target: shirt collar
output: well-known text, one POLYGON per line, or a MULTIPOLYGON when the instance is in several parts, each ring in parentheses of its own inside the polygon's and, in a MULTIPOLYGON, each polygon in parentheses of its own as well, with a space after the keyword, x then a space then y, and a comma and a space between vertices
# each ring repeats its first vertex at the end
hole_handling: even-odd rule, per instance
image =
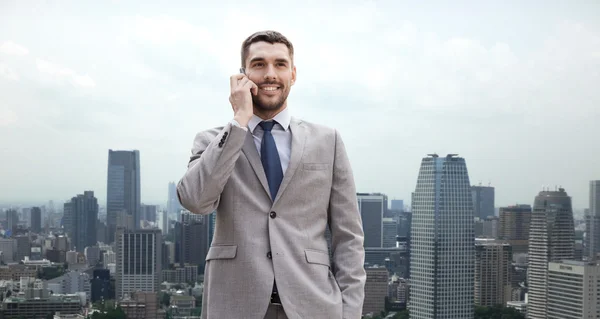
MULTIPOLYGON (((286 108, 276 115, 273 119, 283 127, 284 131, 287 131, 289 128, 291 120, 291 116, 287 106, 286 108)), ((254 114, 248 123, 248 126, 251 132, 254 132, 255 128, 257 127, 259 123, 263 121, 264 120, 254 114)))

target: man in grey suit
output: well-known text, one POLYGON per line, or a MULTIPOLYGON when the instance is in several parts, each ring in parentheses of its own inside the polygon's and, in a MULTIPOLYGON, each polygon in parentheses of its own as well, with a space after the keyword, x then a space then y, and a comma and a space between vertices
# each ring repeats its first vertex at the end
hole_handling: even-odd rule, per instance
POLYGON ((287 97, 296 79, 293 46, 287 38, 275 31, 263 31, 251 35, 242 44, 242 73, 230 77, 231 94, 229 99, 234 113, 233 119, 224 126, 201 132, 196 135, 187 171, 178 184, 177 191, 181 205, 193 213, 208 214, 216 210, 216 223, 213 240, 206 258, 202 318, 215 319, 309 318, 338 319, 355 319, 361 317, 365 283, 363 233, 352 170, 341 138, 336 130, 297 119, 291 116, 287 107, 287 97), (327 226, 331 231, 333 260, 331 264, 325 234, 327 226))

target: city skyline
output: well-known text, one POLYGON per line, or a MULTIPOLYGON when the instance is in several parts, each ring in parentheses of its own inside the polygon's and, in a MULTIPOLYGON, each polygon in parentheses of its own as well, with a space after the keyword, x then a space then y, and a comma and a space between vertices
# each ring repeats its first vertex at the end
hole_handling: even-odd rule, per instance
POLYGON ((166 185, 184 174, 196 132, 225 124, 233 117, 228 100, 230 75, 239 70, 239 45, 253 31, 270 28, 279 30, 294 42, 298 78, 288 100, 292 115, 337 128, 345 141, 359 192, 381 192, 409 203, 421 157, 428 153, 457 153, 468 160, 472 184, 493 185, 496 190, 496 206, 529 204, 542 185, 568 188, 576 209, 588 208, 588 181, 600 179, 597 144, 600 133, 600 92, 595 88, 600 48, 600 3, 573 2, 547 5, 541 11, 539 4, 514 1, 499 3, 434 2, 428 6, 387 1, 349 3, 342 5, 308 3, 303 5, 274 3, 269 6, 215 4, 210 8, 183 1, 176 5, 141 5, 135 2, 105 4, 72 2, 68 6, 45 2, 1 1, 0 10, 0 140, 6 155, 0 168, 0 202, 66 200, 73 194, 92 189, 101 203, 106 203, 106 149, 140 150, 142 177, 141 201, 151 204, 167 202, 166 185), (557 169, 569 154, 569 169, 557 169), (307 25, 304 16, 312 16, 318 26, 307 25))

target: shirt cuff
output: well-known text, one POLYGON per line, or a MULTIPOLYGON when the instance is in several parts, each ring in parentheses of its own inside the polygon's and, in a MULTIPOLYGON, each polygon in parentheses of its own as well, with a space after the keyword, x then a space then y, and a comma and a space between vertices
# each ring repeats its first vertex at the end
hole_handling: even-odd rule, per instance
POLYGON ((249 129, 247 127, 243 127, 234 119, 233 119, 229 122, 233 125, 241 128, 246 131, 249 129))

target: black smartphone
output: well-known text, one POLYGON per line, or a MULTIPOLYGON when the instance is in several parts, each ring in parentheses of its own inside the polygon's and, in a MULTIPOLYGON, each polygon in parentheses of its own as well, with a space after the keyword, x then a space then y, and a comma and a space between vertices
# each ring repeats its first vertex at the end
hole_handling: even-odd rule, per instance
POLYGON ((240 68, 240 73, 243 74, 245 74, 245 68, 243 67, 240 68))

